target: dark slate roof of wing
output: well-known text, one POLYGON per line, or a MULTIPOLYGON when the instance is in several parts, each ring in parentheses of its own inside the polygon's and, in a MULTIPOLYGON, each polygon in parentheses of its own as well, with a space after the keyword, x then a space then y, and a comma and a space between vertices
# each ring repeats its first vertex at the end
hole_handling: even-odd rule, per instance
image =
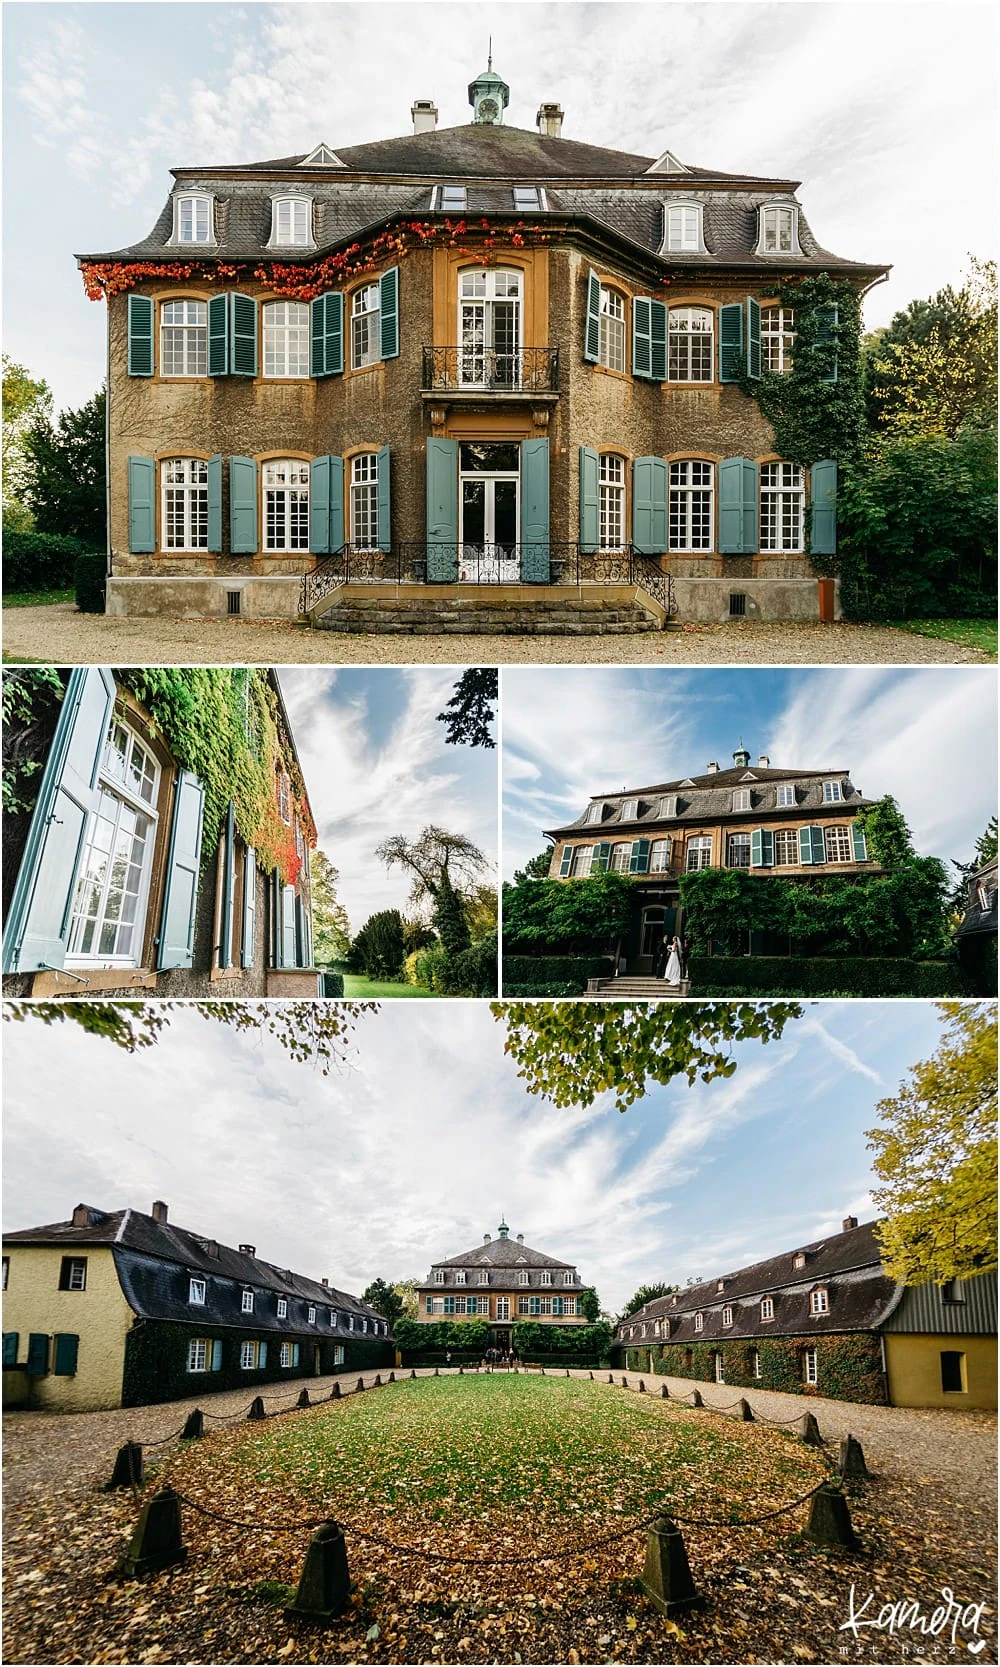
POLYGON ((773 814, 779 817, 794 817, 804 812, 849 810, 853 813, 873 803, 849 782, 846 770, 804 771, 761 769, 752 765, 648 787, 595 796, 578 818, 557 828, 543 831, 551 837, 606 828, 656 826, 666 823, 703 821, 732 815, 743 817, 752 813, 773 814), (733 789, 747 786, 751 793, 750 811, 732 811, 733 789), (796 784, 795 804, 788 806, 777 806, 777 786, 781 783, 796 784), (840 780, 842 797, 839 801, 824 802, 823 781, 840 780), (670 817, 660 814, 660 799, 672 795, 677 797, 676 816, 670 817), (625 800, 636 799, 638 815, 626 822, 621 815, 625 800), (593 804, 604 806, 600 821, 588 820, 593 804))

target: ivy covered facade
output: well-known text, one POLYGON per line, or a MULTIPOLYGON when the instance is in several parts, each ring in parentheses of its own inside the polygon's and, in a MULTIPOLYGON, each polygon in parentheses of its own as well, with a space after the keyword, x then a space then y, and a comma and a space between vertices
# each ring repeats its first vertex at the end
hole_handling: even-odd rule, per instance
POLYGON ((40 995, 159 993, 166 996, 314 995, 309 851, 315 845, 315 828, 287 714, 274 671, 243 668, 128 669, 90 667, 64 672, 13 671, 20 686, 17 713, 5 732, 4 976, 6 993, 40 995))

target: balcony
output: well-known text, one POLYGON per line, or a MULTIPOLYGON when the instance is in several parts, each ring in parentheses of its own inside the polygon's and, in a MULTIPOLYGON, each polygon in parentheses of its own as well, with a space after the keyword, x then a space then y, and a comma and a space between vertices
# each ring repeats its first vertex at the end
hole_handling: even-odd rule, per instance
POLYGON ((558 349, 546 347, 500 350, 470 344, 451 347, 423 346, 422 390, 425 399, 446 396, 450 399, 479 399, 550 400, 558 397, 558 349))

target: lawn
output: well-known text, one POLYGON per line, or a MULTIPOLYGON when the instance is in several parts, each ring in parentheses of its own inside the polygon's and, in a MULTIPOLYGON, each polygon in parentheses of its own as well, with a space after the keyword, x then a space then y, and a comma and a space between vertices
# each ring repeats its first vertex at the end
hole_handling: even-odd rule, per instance
POLYGON ((373 980, 362 976, 344 973, 344 997, 351 999, 384 999, 417 998, 443 999, 435 992, 421 986, 400 982, 373 980))
POLYGON ((997 657, 998 648, 998 627, 995 619, 929 619, 925 620, 910 620, 895 622, 895 628, 926 637, 959 643, 963 646, 997 657))
POLYGON ((4 609, 12 608, 39 607, 74 601, 75 592, 73 588, 66 589, 54 589, 28 593, 18 592, 3 593, 2 604, 4 609))

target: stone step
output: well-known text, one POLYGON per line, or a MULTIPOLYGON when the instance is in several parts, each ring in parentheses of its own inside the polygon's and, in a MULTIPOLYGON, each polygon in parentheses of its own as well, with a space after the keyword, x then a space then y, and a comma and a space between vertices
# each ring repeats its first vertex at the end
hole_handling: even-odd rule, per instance
POLYGON ((513 594, 499 594, 473 587, 456 595, 457 587, 357 585, 351 584, 331 593, 328 606, 317 608, 310 621, 317 628, 348 633, 436 635, 441 634, 593 635, 606 634, 643 634, 663 630, 662 612, 638 594, 635 587, 614 587, 610 593, 595 586, 593 595, 573 588, 553 587, 552 593, 542 594, 528 586, 507 587, 513 594))
POLYGON ((629 997, 640 999, 658 999, 683 996, 688 993, 689 985, 686 979, 677 984, 669 984, 664 980, 653 977, 631 976, 626 974, 610 979, 589 980, 587 988, 587 995, 610 997, 618 999, 629 997))

